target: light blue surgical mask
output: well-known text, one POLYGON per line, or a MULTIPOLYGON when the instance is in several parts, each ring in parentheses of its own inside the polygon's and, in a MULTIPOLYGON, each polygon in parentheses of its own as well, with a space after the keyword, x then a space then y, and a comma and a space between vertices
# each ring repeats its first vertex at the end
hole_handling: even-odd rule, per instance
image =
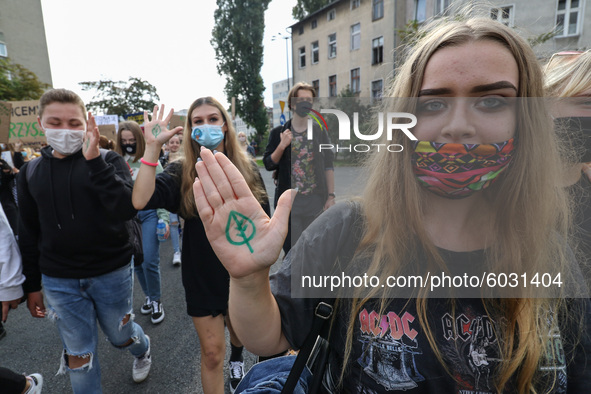
POLYGON ((222 128, 225 122, 221 125, 213 125, 205 124, 193 127, 191 137, 202 146, 203 146, 211 150, 215 149, 224 139, 224 134, 222 128))

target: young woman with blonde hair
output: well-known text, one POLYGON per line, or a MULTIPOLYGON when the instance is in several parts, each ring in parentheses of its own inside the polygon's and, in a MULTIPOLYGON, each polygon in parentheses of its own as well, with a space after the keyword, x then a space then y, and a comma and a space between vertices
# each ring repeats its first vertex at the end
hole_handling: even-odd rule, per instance
MULTIPOLYGON (((192 318, 199 338, 201 349, 201 374, 203 390, 207 393, 222 393, 224 385, 223 372, 223 363, 225 356, 225 336, 224 323, 228 326, 232 347, 230 362, 230 384, 232 392, 243 376, 242 346, 227 318, 229 282, 229 275, 218 259, 207 240, 201 219, 196 210, 192 186, 197 173, 194 165, 200 159, 202 147, 206 147, 226 156, 244 178, 247 186, 265 212, 269 213, 268 199, 264 185, 256 166, 239 145, 234 128, 227 112, 219 102, 211 97, 203 97, 194 101, 188 109, 187 122, 184 130, 183 157, 169 164, 162 174, 156 175, 155 171, 161 146, 173 136, 181 131, 182 126, 171 130, 166 129, 173 112, 165 116, 163 107, 155 107, 152 117, 145 125, 146 150, 141 161, 142 165, 135 183, 133 193, 133 204, 137 209, 162 207, 171 212, 177 212, 186 220, 181 252, 182 268, 182 278, 186 296, 187 312, 192 318)), ((145 119, 150 119, 146 112, 145 119)))
POLYGON ((203 161, 196 164, 199 176, 194 185, 195 201, 211 244, 230 274, 230 314, 236 332, 250 351, 263 355, 275 354, 290 347, 300 348, 312 326, 316 304, 327 295, 308 297, 300 274, 323 263, 335 264, 335 273, 356 273, 379 279, 377 284, 352 290, 345 288, 328 294, 338 298, 331 322, 329 361, 324 383, 333 391, 374 393, 401 390, 412 393, 583 392, 589 388, 591 373, 584 354, 591 352, 588 334, 590 312, 582 284, 574 279, 581 274, 568 249, 569 200, 558 182, 561 176, 560 157, 550 118, 542 100, 534 99, 543 96, 542 73, 532 49, 515 31, 488 18, 468 18, 429 25, 396 74, 389 97, 409 99, 396 109, 415 114, 418 121, 412 130, 417 142, 398 132, 387 142, 401 144, 403 152, 374 152, 366 166, 368 181, 361 204, 341 203, 327 211, 308 228, 285 259, 281 270, 268 281, 269 268, 278 257, 288 221, 290 195, 284 193, 271 220, 258 207, 235 168, 221 155, 202 150, 203 161), (430 294, 430 286, 388 289, 391 278, 427 278, 449 276, 460 277, 477 272, 483 274, 483 288, 470 281, 472 289, 457 284, 446 293, 430 294), (228 216, 237 212, 251 220, 257 232, 246 246, 229 243, 226 234, 228 216), (537 274, 563 281, 537 287, 529 281, 537 274), (516 279, 508 282, 496 282, 498 278, 516 279))
POLYGON ((240 145, 250 156, 250 157, 254 159, 256 155, 255 152, 254 148, 249 144, 246 134, 243 132, 239 132, 238 135, 238 140, 240 144, 240 145))
POLYGON ((545 88, 550 101, 551 113, 554 118, 558 134, 562 139, 563 144, 569 148, 565 155, 565 159, 567 168, 561 184, 567 186, 567 190, 572 194, 577 204, 574 216, 574 233, 571 239, 575 241, 578 260, 589 261, 591 254, 591 50, 584 51, 565 51, 554 54, 544 68, 545 78, 545 88))

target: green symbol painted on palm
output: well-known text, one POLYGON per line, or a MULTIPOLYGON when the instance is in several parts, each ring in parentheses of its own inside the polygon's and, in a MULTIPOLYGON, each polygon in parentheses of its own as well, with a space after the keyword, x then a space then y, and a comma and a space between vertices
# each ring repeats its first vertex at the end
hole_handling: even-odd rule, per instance
POLYGON ((159 125, 157 123, 152 130, 152 133, 154 137, 156 137, 161 133, 161 129, 159 125))
POLYGON ((244 215, 235 211, 231 211, 228 220, 226 228, 226 239, 233 245, 241 245, 246 244, 252 254, 254 252, 249 242, 249 241, 253 239, 256 233, 256 229, 253 221, 244 215), (236 229, 236 233, 232 232, 236 229))

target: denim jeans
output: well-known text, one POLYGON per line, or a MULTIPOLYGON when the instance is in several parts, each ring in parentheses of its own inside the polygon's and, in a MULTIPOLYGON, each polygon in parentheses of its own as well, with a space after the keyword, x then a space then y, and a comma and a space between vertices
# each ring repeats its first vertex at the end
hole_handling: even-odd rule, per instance
MULTIPOLYGON (((244 377, 236 388, 235 394, 244 393, 271 394, 276 394, 281 392, 297 356, 284 356, 271 359, 255 364, 244 377)), ((308 392, 308 387, 312 379, 312 375, 309 369, 305 367, 293 392, 295 394, 304 394, 308 392)))
POLYGON ((138 211, 138 217, 142 225, 142 235, 144 258, 144 262, 140 265, 135 267, 136 274, 141 287, 145 295, 152 301, 160 301, 161 297, 161 285, 159 247, 160 247, 156 232, 158 220, 157 211, 153 210, 138 211))
POLYGON ((133 321, 132 307, 133 275, 131 264, 98 277, 80 279, 56 278, 43 275, 42 280, 45 294, 48 304, 48 318, 55 321, 64 347, 58 374, 68 371, 74 393, 92 394, 102 393, 100 367, 97 355, 98 331, 97 320, 107 338, 115 347, 127 349, 136 357, 144 354, 148 348, 148 341, 141 327, 133 321), (67 355, 88 358, 88 362, 80 368, 70 369, 67 363, 67 355), (130 319, 124 324, 124 320, 128 315, 130 319), (134 341, 126 346, 130 339, 134 341))
POLYGON ((178 214, 173 213, 169 213, 170 229, 170 235, 173 246, 174 251, 175 253, 179 253, 180 252, 179 241, 179 226, 180 224, 178 214))

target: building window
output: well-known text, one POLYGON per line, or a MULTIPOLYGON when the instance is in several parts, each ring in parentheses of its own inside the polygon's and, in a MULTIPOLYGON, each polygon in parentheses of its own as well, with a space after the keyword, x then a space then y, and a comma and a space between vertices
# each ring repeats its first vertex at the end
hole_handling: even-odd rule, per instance
POLYGON ((371 82, 371 96, 372 100, 375 99, 381 99, 383 94, 383 80, 377 80, 371 82))
POLYGON ((351 10, 358 8, 360 5, 360 0, 351 0, 351 10))
POLYGON ((514 13, 513 10, 513 6, 505 6, 497 8, 491 8, 491 19, 498 21, 502 23, 507 26, 512 27, 513 25, 513 17, 514 13))
POLYGON ((7 48, 5 43, 1 42, 0 43, 0 57, 7 57, 7 48))
POLYGON ((383 18, 384 14, 384 1, 382 0, 371 0, 373 1, 372 14, 372 20, 375 20, 383 18))
POLYGON ((415 0, 415 14, 414 19, 418 22, 424 22, 426 19, 426 0, 415 0))
POLYGON ((437 0, 436 7, 436 15, 443 16, 449 15, 449 8, 451 0, 437 0))
POLYGON ((311 22, 311 29, 315 29, 317 26, 317 19, 313 19, 311 22))
POLYGON ((355 93, 360 92, 360 68, 355 68, 350 71, 351 81, 350 80, 351 91, 355 93))
POLYGON ((319 84, 319 80, 315 80, 311 82, 313 83, 312 84, 318 98, 319 95, 319 91, 320 87, 319 84))
POLYGON ((334 20, 336 17, 336 9, 331 9, 327 14, 327 20, 330 21, 334 20))
POLYGON ((378 64, 383 62, 383 46, 384 44, 383 37, 379 37, 372 40, 372 65, 378 64))
POLYGON ((300 49, 299 47, 299 68, 305 68, 306 64, 305 53, 305 47, 301 47, 300 49))
POLYGON ((337 95, 337 76, 335 75, 331 75, 333 76, 329 76, 329 97, 336 97, 337 95))
POLYGON ((298 34, 300 35, 304 34, 304 26, 302 25, 300 25, 298 30, 298 34))
POLYGON ((557 32, 557 36, 570 36, 579 34, 579 24, 581 5, 580 7, 581 0, 558 0, 558 4, 556 20, 557 32))
POLYGON ((335 58, 337 54, 337 50, 336 33, 335 33, 328 35, 328 58, 335 58))
POLYGON ((311 60, 312 64, 317 64, 319 61, 319 46, 318 41, 316 41, 311 44, 311 60))
POLYGON ((358 50, 360 47, 360 23, 351 26, 351 50, 358 50))

